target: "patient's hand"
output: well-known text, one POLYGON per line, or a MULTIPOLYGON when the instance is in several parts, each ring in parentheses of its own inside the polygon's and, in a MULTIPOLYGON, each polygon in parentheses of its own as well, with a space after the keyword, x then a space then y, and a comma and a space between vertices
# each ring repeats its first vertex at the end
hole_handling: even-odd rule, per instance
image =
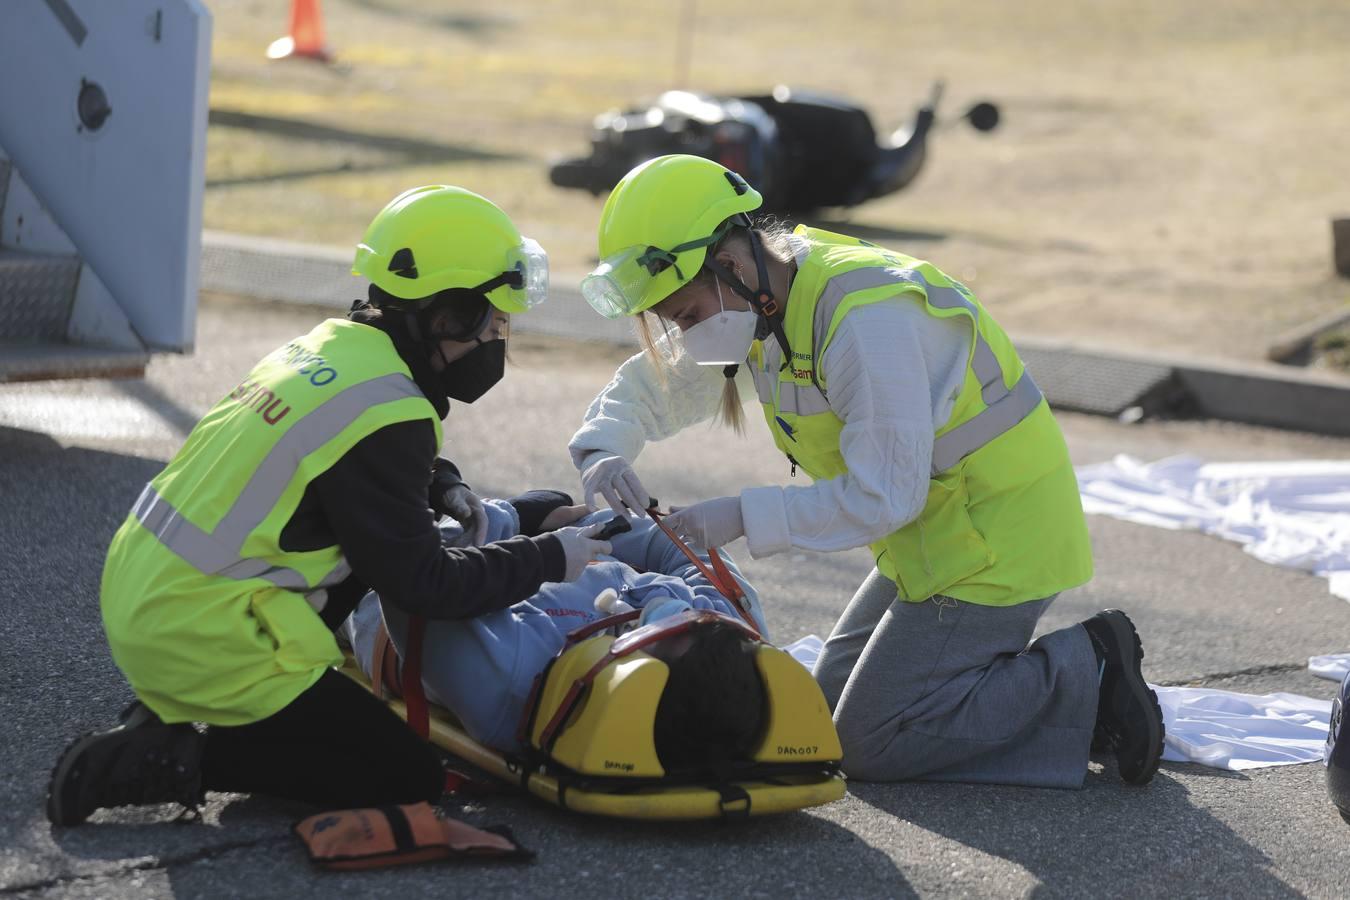
POLYGON ((572 524, 589 513, 589 509, 582 503, 581 505, 563 506, 556 508, 543 519, 540 526, 541 533, 555 530, 572 524))

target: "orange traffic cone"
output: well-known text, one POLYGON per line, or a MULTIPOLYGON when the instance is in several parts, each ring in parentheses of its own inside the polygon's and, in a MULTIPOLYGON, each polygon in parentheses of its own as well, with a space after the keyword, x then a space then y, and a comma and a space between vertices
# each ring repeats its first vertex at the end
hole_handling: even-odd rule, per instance
POLYGON ((293 0, 289 34, 272 42, 267 51, 268 59, 279 59, 297 57, 313 59, 323 62, 330 62, 333 58, 326 47, 319 0, 293 0))

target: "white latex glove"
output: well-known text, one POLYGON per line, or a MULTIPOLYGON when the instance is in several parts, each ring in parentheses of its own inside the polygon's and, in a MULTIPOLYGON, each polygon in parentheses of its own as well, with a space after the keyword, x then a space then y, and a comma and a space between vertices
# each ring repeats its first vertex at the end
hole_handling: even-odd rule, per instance
POLYGON ((553 532, 562 544, 565 560, 565 573, 562 581, 572 582, 581 576, 587 564, 601 555, 611 554, 612 549, 609 541, 595 540, 592 536, 603 528, 603 523, 596 523, 589 526, 563 528, 553 532))
POLYGON ((456 546, 482 546, 486 541, 489 524, 487 514, 481 499, 464 484, 458 484, 444 491, 441 501, 445 513, 458 522, 463 529, 463 535, 453 542, 456 546))
POLYGON ((624 514, 631 510, 634 514, 645 515, 650 496, 627 460, 620 456, 594 454, 581 474, 583 491, 583 501, 591 510, 599 507, 592 501, 596 494, 602 495, 616 513, 624 514))
POLYGON ((745 532, 740 500, 737 495, 704 501, 690 506, 677 509, 664 519, 664 523, 690 544, 703 549, 722 546, 743 536, 745 532))

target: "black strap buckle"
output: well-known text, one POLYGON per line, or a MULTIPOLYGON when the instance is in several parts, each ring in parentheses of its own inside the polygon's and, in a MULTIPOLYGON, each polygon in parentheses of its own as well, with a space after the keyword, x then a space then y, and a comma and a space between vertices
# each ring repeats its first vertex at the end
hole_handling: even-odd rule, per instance
POLYGON ((748 819, 751 813, 752 802, 750 794, 741 786, 734 784, 717 784, 716 789, 720 796, 719 803, 719 810, 724 821, 736 821, 748 819))

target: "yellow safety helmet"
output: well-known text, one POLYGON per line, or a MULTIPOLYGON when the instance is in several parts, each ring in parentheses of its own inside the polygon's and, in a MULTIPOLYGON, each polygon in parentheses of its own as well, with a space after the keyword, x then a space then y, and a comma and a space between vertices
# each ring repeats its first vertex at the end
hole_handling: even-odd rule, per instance
POLYGON ((582 294, 595 310, 609 319, 638 314, 656 305, 697 275, 703 265, 708 248, 726 234, 722 224, 733 217, 761 206, 763 197, 738 174, 713 161, 692 155, 669 155, 656 158, 634 168, 613 189, 602 212, 598 235, 600 265, 582 282, 582 294))
POLYGON ((453 287, 479 291, 498 309, 508 313, 522 313, 544 301, 548 283, 547 255, 537 242, 522 236, 508 216, 490 200, 462 188, 444 185, 430 185, 409 189, 392 200, 371 222, 357 248, 351 274, 363 276, 389 295, 402 300, 421 300, 453 287))
POLYGON ((740 620, 714 611, 690 609, 614 638, 600 627, 621 625, 625 614, 594 622, 569 634, 567 642, 532 690, 520 729, 523 740, 570 771, 585 776, 659 778, 667 775, 656 748, 656 718, 670 673, 669 665, 643 651, 656 642, 716 622, 741 632, 754 644, 754 659, 766 699, 764 730, 751 753, 752 761, 766 767, 740 774, 753 780, 778 774, 773 767, 784 763, 800 775, 804 766, 833 773, 843 753, 824 695, 806 668, 781 650, 766 643, 740 620))

